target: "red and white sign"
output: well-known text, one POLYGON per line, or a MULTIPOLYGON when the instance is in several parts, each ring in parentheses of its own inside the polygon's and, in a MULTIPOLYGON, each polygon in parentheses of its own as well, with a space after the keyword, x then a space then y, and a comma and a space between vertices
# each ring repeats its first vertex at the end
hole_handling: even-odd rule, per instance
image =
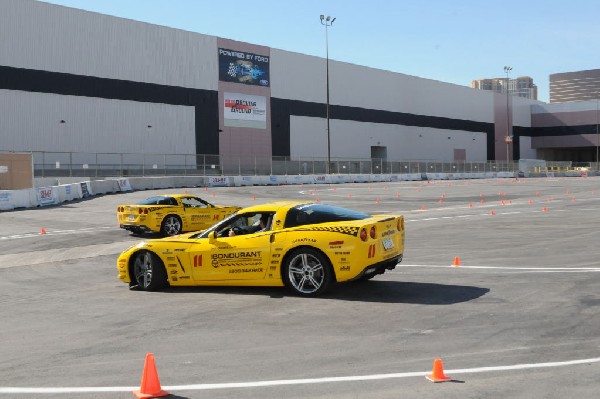
POLYGON ((224 126, 231 127, 240 127, 257 128, 266 129, 266 97, 236 93, 224 92, 224 126))
POLYGON ((41 188, 37 188, 37 197, 39 205, 48 205, 57 203, 56 199, 56 195, 52 187, 39 187, 41 188))

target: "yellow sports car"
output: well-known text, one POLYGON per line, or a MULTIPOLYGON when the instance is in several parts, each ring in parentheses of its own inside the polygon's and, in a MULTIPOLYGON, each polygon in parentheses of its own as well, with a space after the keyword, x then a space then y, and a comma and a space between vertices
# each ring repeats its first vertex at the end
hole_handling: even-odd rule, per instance
POLYGON ((136 234, 159 232, 166 236, 171 236, 186 232, 204 230, 242 208, 233 206, 221 206, 211 204, 198 197, 187 194, 171 194, 152 197, 142 201, 135 205, 119 205, 117 209, 117 215, 119 226, 136 234))
POLYGON ((149 291, 158 290, 168 285, 177 286, 285 286, 301 296, 322 295, 333 283, 368 279, 392 269, 402 260, 404 245, 404 219, 402 215, 371 215, 327 204, 285 201, 264 204, 245 208, 202 232, 144 241, 124 251, 117 259, 118 278, 133 287, 149 291))

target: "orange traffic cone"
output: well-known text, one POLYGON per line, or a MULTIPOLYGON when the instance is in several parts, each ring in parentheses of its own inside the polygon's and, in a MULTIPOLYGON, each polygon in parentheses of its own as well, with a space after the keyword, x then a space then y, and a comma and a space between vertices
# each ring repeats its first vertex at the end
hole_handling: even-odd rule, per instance
POLYGON ((457 255, 455 258, 454 256, 454 261, 452 265, 453 266, 461 266, 460 258, 457 255))
POLYGON ((47 233, 45 229, 46 228, 41 228, 40 234, 47 234, 47 233))
POLYGON ((151 398, 167 396, 169 393, 161 389, 161 387, 156 368, 153 353, 147 353, 145 360, 143 373, 142 376, 140 390, 134 390, 133 393, 137 398, 151 398))
POLYGON ((427 379, 433 382, 440 382, 451 381, 451 378, 447 376, 444 374, 442 360, 438 358, 434 360, 432 374, 426 375, 427 379))
POLYGON ((490 215, 495 215, 495 211, 493 210, 491 210, 490 213, 490 215))

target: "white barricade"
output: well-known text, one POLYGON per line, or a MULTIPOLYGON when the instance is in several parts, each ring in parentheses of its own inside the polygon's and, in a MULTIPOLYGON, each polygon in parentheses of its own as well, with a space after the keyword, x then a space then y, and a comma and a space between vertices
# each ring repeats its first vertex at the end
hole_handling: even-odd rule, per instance
POLYGON ((79 183, 80 187, 80 192, 81 198, 86 198, 91 196, 95 194, 92 190, 90 181, 84 181, 86 182, 81 182, 79 183))
POLYGON ((285 183, 285 178, 280 176, 272 175, 271 176, 267 176, 267 185, 280 185, 285 183))
POLYGON ((81 186, 78 184, 66 184, 57 186, 57 202, 60 203, 73 200, 78 199, 82 197, 81 192, 81 186))
POLYGON ((115 193, 120 191, 118 184, 115 180, 94 180, 90 182, 87 182, 89 188, 91 185, 91 191, 94 195, 110 193, 115 193))
POLYGON ((0 210, 10 210, 14 209, 14 205, 12 199, 12 191, 0 191, 0 210))
POLYGON ((322 184, 326 183, 327 179, 326 180, 326 175, 313 175, 313 180, 312 182, 316 184, 322 184))
POLYGON ((304 175, 287 175, 289 176, 285 176, 285 184, 292 185, 294 185, 309 184, 311 181, 309 177, 304 175))
POLYGON ((497 174, 497 178, 513 178, 515 177, 515 173, 513 172, 498 172, 497 174))
POLYGON ((233 180, 233 185, 238 187, 243 186, 250 186, 252 185, 252 181, 251 176, 234 176, 230 179, 233 180))
POLYGON ((53 187, 40 187, 36 189, 36 193, 37 201, 38 205, 43 206, 50 205, 58 203, 57 194, 57 187, 55 186, 53 187))
POLYGON ((132 187, 131 186, 128 178, 120 178, 118 179, 114 179, 117 183, 120 192, 132 191, 132 187))
POLYGON ((213 187, 226 187, 230 185, 230 177, 226 176, 213 176, 208 178, 208 186, 213 187))

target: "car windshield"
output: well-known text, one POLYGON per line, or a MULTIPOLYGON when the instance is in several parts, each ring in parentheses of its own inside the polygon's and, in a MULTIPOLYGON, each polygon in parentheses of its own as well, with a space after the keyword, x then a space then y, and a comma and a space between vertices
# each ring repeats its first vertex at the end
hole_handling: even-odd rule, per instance
POLYGON ((223 227, 228 225, 235 221, 231 220, 234 219, 239 219, 238 216, 237 212, 236 212, 214 225, 208 229, 201 232, 190 237, 191 238, 195 239, 196 238, 207 238, 209 233, 212 231, 219 231, 224 228, 223 227))
POLYGON ((139 202, 138 201, 138 205, 176 205, 178 204, 176 199, 171 197, 159 196, 155 197, 152 197, 139 202))
POLYGON ((305 204, 293 208, 288 211, 285 222, 284 227, 287 228, 310 224, 316 224, 330 222, 357 220, 361 220, 370 217, 370 215, 360 212, 332 205, 318 204, 305 204))

